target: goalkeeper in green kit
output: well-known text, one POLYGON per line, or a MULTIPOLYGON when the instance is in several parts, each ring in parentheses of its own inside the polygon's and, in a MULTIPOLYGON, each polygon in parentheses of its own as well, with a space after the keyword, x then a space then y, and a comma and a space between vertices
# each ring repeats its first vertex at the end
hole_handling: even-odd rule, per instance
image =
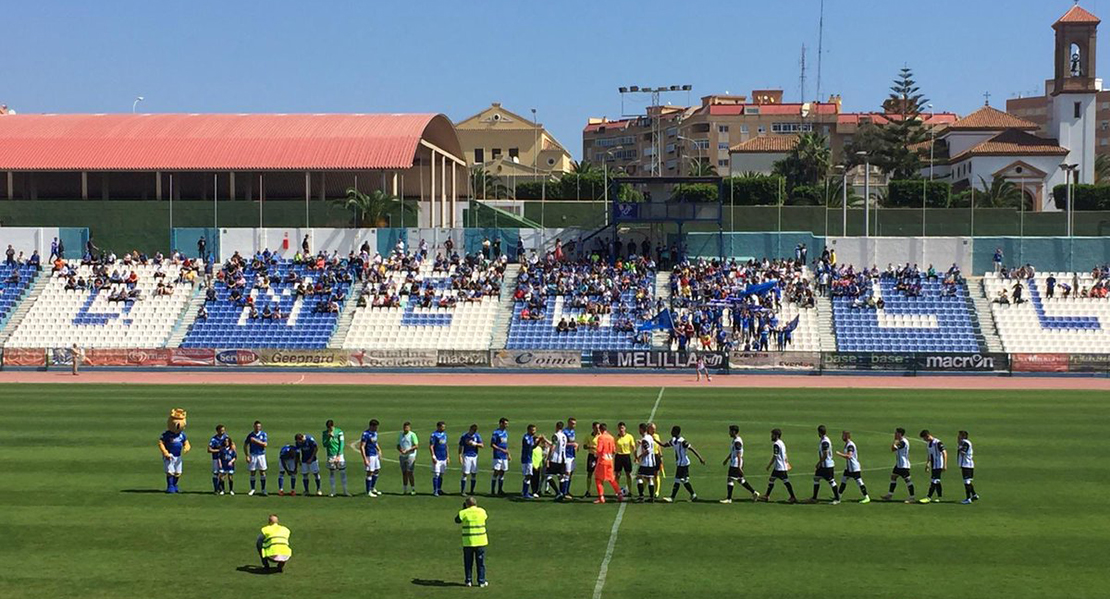
POLYGON ((326 453, 331 491, 329 495, 333 498, 336 494, 335 475, 337 471, 340 473, 343 495, 348 496, 346 468, 344 453, 344 432, 334 425, 334 421, 329 419, 326 423, 326 429, 322 434, 322 440, 326 453))

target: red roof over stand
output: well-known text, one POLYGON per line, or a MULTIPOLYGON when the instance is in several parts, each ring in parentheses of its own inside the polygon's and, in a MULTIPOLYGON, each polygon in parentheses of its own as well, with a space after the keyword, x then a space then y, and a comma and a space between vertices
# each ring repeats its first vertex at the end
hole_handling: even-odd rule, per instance
POLYGON ((5 115, 0 118, 0 171, 40 171, 281 170, 367 170, 411 168, 420 140, 425 137, 445 151, 461 157, 460 147, 451 122, 444 115, 426 114, 190 114, 67 114, 63 115, 5 115))

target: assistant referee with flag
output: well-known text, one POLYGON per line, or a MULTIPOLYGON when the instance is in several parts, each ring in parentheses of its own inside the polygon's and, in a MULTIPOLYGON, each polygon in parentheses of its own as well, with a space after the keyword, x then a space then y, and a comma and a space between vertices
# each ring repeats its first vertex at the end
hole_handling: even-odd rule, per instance
POLYGON ((485 574, 485 551, 488 541, 486 526, 487 514, 485 510, 477 506, 477 500, 472 496, 468 496, 464 503, 464 507, 455 518, 455 522, 462 525, 462 542, 464 559, 465 583, 467 587, 473 586, 472 579, 472 570, 476 561, 477 568, 478 587, 488 587, 485 574))

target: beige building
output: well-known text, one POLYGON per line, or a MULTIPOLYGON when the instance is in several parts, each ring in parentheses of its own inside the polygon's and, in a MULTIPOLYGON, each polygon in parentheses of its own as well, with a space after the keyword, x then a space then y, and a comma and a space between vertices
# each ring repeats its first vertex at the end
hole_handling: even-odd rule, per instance
POLYGON ((469 165, 485 165, 486 169, 500 176, 528 176, 537 173, 562 173, 571 171, 572 158, 568 151, 545 129, 542 123, 535 123, 533 119, 512 112, 502 107, 500 103, 494 102, 488 108, 455 124, 465 158, 469 165))

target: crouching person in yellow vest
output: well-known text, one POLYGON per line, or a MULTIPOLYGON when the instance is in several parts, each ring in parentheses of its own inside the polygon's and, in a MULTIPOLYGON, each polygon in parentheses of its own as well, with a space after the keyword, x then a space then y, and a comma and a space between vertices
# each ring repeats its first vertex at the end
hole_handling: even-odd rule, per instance
POLYGON ((270 562, 275 562, 278 572, 282 572, 285 564, 291 557, 292 551, 289 543, 290 531, 287 527, 280 525, 276 514, 271 514, 268 519, 268 524, 262 528, 256 544, 263 566, 266 570, 270 570, 270 562))
POLYGON ((464 558, 465 582, 467 587, 473 586, 472 577, 472 570, 476 561, 478 586, 483 587, 488 586, 485 573, 485 551, 488 541, 486 528, 487 514, 485 510, 477 506, 476 499, 472 495, 465 500, 464 507, 455 518, 455 522, 462 525, 462 542, 464 558))

